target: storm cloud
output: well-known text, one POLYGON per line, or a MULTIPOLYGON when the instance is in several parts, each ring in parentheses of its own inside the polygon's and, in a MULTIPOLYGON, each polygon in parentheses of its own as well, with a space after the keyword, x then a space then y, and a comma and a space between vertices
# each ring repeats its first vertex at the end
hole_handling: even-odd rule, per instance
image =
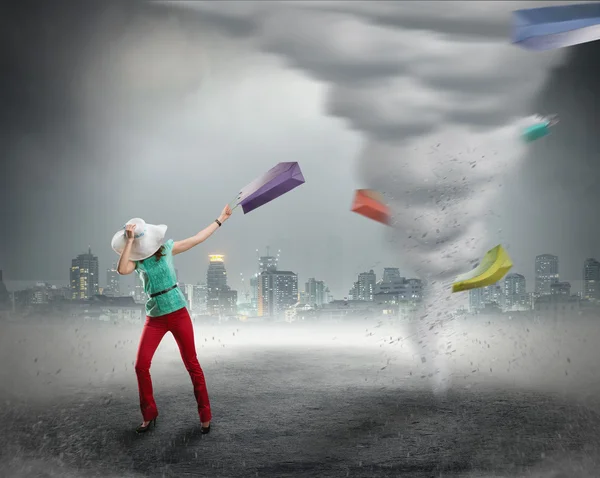
MULTIPOLYGON (((3 224, 0 245, 16 252, 0 259, 6 277, 48 279, 64 277, 69 259, 90 244, 101 257, 103 269, 114 258, 105 240, 123 220, 140 215, 151 222, 167 222, 174 237, 197 232, 196 218, 189 207, 197 203, 202 224, 234 194, 220 196, 220 191, 235 191, 278 158, 301 161, 309 176, 302 202, 291 195, 252 216, 253 240, 247 241, 248 221, 233 221, 214 248, 235 252, 230 263, 234 274, 252 271, 255 248, 268 244, 287 249, 289 268, 330 280, 328 271, 346 269, 337 279, 336 295, 344 294, 353 276, 380 259, 389 265, 404 258, 403 274, 411 275, 402 228, 383 234, 390 245, 377 259, 362 252, 378 243, 381 228, 348 212, 353 186, 379 189, 391 200, 397 213, 431 195, 428 187, 413 188, 411 198, 405 192, 412 181, 406 163, 430 169, 435 191, 449 194, 440 165, 452 155, 479 163, 468 174, 471 185, 453 185, 454 198, 463 201, 474 187, 500 192, 490 205, 480 199, 465 210, 488 214, 480 247, 508 244, 517 271, 531 278, 533 255, 543 252, 559 253, 565 279, 579 278, 582 258, 599 252, 592 242, 597 227, 589 219, 594 198, 593 98, 593 45, 540 54, 520 50, 508 43, 509 11, 550 2, 322 2, 197 2, 150 4, 95 3, 82 8, 71 2, 33 9, 5 8, 3 56, 11 74, 3 77, 4 93, 1 191, 3 224), (552 136, 534 145, 514 168, 511 179, 495 185, 475 176, 485 158, 515 156, 503 144, 493 145, 520 117, 558 112, 563 120, 552 136), (165 160, 189 171, 174 184, 161 184, 158 196, 149 203, 140 194, 142 184, 153 184, 166 167, 165 160), (310 252, 322 249, 311 230, 323 231, 326 244, 343 243, 345 249, 334 265, 310 252), (217 165, 227 165, 227 174, 219 174, 217 165), (361 256, 356 263, 344 265, 348 258, 361 256), (280 230, 270 228, 276 216, 280 230), (320 117, 327 112, 335 121, 320 117), (358 133, 347 133, 342 124, 358 133)), ((208 251, 203 249, 181 267, 185 280, 197 280, 208 251)), ((322 253, 333 258, 333 251, 325 248, 322 253)))
POLYGON ((385 194, 394 210, 395 246, 405 251, 404 264, 412 271, 448 275, 469 267, 470 259, 480 255, 496 238, 488 238, 483 224, 477 224, 493 206, 493 190, 501 186, 500 173, 508 173, 525 152, 518 143, 518 119, 531 114, 531 100, 542 85, 550 69, 562 60, 561 52, 548 52, 534 56, 511 45, 507 42, 508 17, 515 4, 498 2, 483 4, 457 2, 423 6, 419 2, 322 3, 296 2, 275 4, 261 17, 246 4, 231 4, 220 10, 216 6, 201 2, 183 5, 202 14, 204 7, 225 17, 246 17, 251 24, 253 43, 286 59, 290 65, 329 85, 329 94, 325 105, 327 113, 341 118, 362 134, 364 144, 359 159, 359 169, 366 185, 385 194), (423 189, 432 192, 427 196, 435 204, 415 203, 423 189), (451 266, 442 262, 452 256, 451 266), (463 177, 461 181, 456 175, 458 169, 463 177), (432 248, 440 253, 431 256, 432 248), (481 245, 474 249, 473 241, 481 245))

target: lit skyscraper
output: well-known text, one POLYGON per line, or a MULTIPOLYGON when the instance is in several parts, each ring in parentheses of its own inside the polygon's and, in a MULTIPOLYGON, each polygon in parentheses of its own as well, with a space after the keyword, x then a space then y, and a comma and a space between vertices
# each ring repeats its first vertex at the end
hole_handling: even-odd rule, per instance
POLYGON ((92 254, 90 247, 88 253, 79 255, 78 257, 72 260, 72 265, 70 271, 70 283, 72 295, 72 299, 89 299, 98 294, 99 284, 98 285, 99 275, 99 271, 98 258, 92 254))
POLYGON ((110 269, 107 269, 107 289, 104 295, 119 296, 121 295, 120 286, 120 276, 117 271, 117 265, 115 262, 110 269))
POLYGON ((220 311, 219 302, 219 293, 225 290, 227 283, 227 276, 224 261, 224 256, 214 254, 209 256, 209 266, 207 272, 207 309, 209 314, 215 315, 219 315, 220 311))
POLYGON ((259 295, 258 312, 258 316, 264 316, 277 317, 281 315, 288 309, 298 303, 298 275, 290 271, 265 271, 260 274, 258 278, 259 295))
POLYGON ((550 254, 536 255, 535 262, 535 292, 540 295, 551 295, 551 285, 559 281, 559 264, 558 257, 550 254))
POLYGON ((373 301, 373 296, 376 283, 376 275, 373 270, 368 271, 370 272, 360 273, 358 277, 358 296, 359 300, 368 301, 373 301))
POLYGON ((504 305, 507 310, 521 310, 529 308, 529 299, 526 292, 526 279, 522 274, 512 273, 506 276, 504 280, 504 298, 505 302, 504 305))
POLYGON ((593 258, 589 258, 584 261, 583 278, 584 285, 583 290, 583 298, 591 300, 600 300, 600 262, 593 258))

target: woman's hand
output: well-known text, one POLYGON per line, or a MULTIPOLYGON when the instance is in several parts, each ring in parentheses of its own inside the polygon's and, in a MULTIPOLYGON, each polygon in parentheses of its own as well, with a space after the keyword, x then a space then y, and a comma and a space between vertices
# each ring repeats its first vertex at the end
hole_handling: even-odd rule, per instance
POLYGON ((134 224, 127 224, 125 228, 126 236, 128 242, 132 242, 135 238, 135 231, 136 225, 134 224))
POLYGON ((231 216, 232 212, 232 211, 229 205, 226 205, 223 210, 219 218, 219 220, 222 224, 224 222, 231 216))

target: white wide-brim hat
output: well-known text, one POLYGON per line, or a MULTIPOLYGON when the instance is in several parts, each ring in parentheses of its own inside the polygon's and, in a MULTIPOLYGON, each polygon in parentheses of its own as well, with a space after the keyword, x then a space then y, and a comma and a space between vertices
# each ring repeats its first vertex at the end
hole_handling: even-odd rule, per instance
POLYGON ((167 225, 155 225, 147 224, 142 218, 133 218, 127 222, 123 228, 114 235, 111 242, 111 246, 114 251, 120 255, 123 251, 126 245, 126 237, 125 226, 132 224, 137 225, 134 231, 135 235, 130 254, 130 260, 134 261, 138 261, 146 259, 152 256, 164 243, 165 236, 167 229, 167 225))

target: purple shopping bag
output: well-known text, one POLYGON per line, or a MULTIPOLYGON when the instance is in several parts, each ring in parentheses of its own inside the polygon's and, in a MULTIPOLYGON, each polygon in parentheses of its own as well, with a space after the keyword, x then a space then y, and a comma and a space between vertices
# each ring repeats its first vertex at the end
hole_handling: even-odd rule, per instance
POLYGON ((241 205, 244 213, 245 214, 271 201, 297 187, 305 182, 303 175, 297 162, 281 162, 274 167, 265 174, 243 188, 237 199, 237 205, 241 205))

